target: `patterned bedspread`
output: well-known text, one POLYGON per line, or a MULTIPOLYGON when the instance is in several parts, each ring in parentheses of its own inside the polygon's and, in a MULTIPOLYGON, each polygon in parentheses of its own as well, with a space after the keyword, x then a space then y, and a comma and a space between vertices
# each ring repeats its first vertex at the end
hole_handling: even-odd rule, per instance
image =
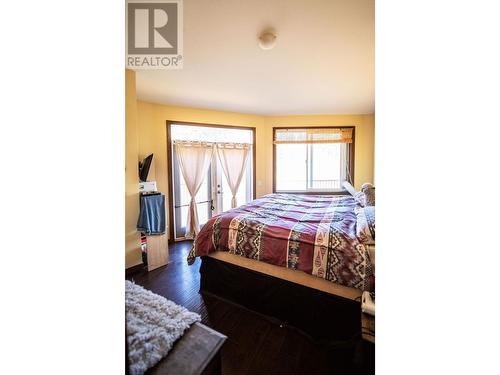
POLYGON ((356 216, 354 210, 357 204, 352 196, 334 196, 279 194, 270 194, 211 218, 203 227, 194 242, 193 247, 188 256, 188 263, 192 264, 197 256, 202 256, 217 251, 223 251, 280 266, 303 271, 321 278, 347 286, 370 291, 374 290, 374 278, 368 252, 364 245, 359 242, 356 236, 356 216))

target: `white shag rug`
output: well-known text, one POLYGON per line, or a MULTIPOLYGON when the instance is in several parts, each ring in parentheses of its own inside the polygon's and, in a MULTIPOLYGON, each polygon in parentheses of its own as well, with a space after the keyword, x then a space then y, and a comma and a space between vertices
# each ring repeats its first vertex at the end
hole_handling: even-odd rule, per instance
POLYGON ((200 315, 189 311, 185 308, 167 299, 126 280, 125 285, 126 295, 126 327, 128 344, 130 375, 140 375, 160 361, 169 352, 173 345, 193 323, 200 321, 200 315))

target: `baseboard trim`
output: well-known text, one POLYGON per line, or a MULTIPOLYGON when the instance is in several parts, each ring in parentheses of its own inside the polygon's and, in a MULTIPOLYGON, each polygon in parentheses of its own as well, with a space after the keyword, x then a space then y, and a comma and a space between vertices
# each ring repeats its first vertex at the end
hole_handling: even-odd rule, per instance
POLYGON ((142 263, 128 268, 126 268, 125 272, 125 276, 128 277, 132 275, 143 271, 147 269, 145 267, 142 263))

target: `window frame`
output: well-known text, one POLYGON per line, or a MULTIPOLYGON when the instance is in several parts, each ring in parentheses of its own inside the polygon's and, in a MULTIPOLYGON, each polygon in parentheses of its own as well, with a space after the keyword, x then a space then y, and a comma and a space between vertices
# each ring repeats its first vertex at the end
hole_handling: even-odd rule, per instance
POLYGON ((347 161, 349 168, 350 179, 347 180, 353 185, 354 180, 355 148, 355 133, 356 127, 353 125, 349 126, 299 126, 277 127, 273 127, 273 135, 272 139, 273 151, 273 193, 295 194, 318 195, 344 195, 349 193, 343 188, 335 190, 325 191, 313 190, 298 191, 276 190, 277 159, 276 150, 276 145, 274 142, 276 138, 276 131, 279 130, 312 129, 352 129, 352 143, 347 144, 347 161))

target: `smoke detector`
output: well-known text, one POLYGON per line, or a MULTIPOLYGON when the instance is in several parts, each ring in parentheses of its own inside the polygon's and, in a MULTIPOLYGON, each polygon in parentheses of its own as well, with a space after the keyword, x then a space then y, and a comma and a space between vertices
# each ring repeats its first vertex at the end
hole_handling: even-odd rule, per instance
POLYGON ((277 35, 274 29, 265 29, 259 36, 259 45, 261 49, 266 50, 273 49, 276 44, 277 35))

